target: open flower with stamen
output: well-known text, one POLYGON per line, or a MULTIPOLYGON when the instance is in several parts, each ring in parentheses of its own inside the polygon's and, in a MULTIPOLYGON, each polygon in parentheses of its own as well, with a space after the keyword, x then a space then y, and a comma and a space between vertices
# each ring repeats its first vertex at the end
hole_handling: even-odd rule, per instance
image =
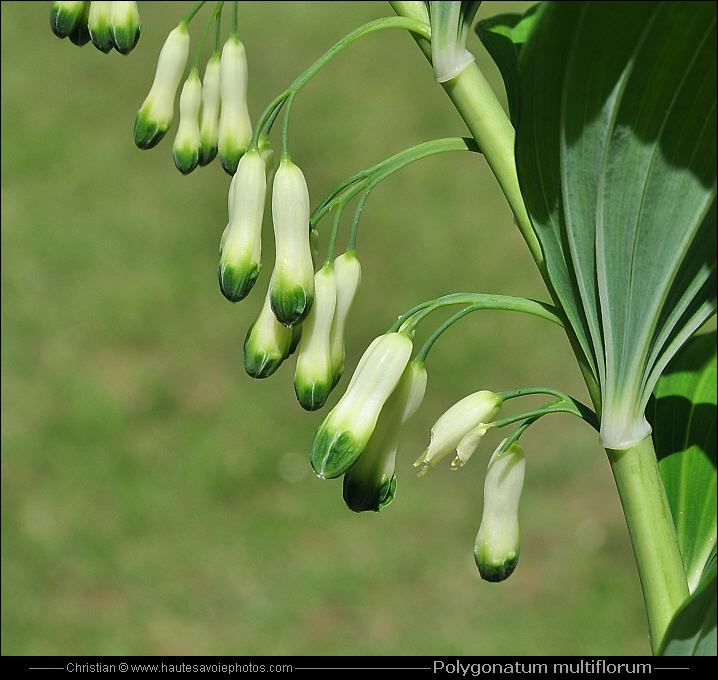
POLYGON ((518 508, 524 480, 525 464, 524 452, 520 444, 514 443, 505 451, 501 451, 504 441, 494 453, 489 463, 484 488, 484 506, 481 524, 476 539, 474 553, 476 562, 482 578, 487 581, 496 582, 505 580, 515 569, 519 555, 519 533, 518 508))
POLYGON ((52 2, 50 13, 50 23, 53 33, 60 38, 68 37, 76 30, 80 23, 87 7, 91 3, 80 1, 62 1, 58 2, 52 2))
POLYGON ((315 437, 309 459, 315 472, 321 478, 334 478, 346 472, 365 449, 374 429, 382 408, 396 387, 410 358, 413 346, 409 336, 401 332, 393 332, 382 335, 373 341, 362 356, 345 393, 320 426, 315 437))
POLYGON ((230 35, 223 46, 220 63, 220 78, 221 104, 218 137, 218 151, 221 165, 230 176, 235 173, 239 160, 246 151, 252 135, 252 126, 247 105, 247 92, 248 70, 244 46, 236 35, 230 35))
POLYGON ((95 47, 104 53, 108 53, 113 48, 113 44, 110 23, 110 13, 112 2, 108 1, 92 1, 90 5, 87 24, 91 40, 95 47))
POLYGON ((302 333, 297 358, 294 383, 296 395, 301 406, 306 410, 313 411, 322 407, 330 394, 333 385, 330 346, 330 332, 336 304, 337 294, 336 282, 333 265, 324 265, 315 275, 315 299, 311 309, 302 325, 302 333))
POLYGON ((201 104, 202 86, 197 69, 192 68, 180 94, 179 108, 180 113, 178 129, 173 145, 173 156, 176 167, 184 174, 189 174, 198 166, 201 144, 199 121, 199 116, 201 104))
POLYGON ((267 294, 262 308, 256 320, 247 333, 244 345, 244 358, 245 370, 251 377, 259 379, 271 376, 289 355, 292 338, 292 329, 286 327, 279 323, 274 315, 267 294))
POLYGON ((375 427, 364 450, 353 465, 346 472, 343 479, 343 497, 348 507, 355 512, 370 511, 379 511, 393 500, 396 487, 395 462, 398 445, 403 425, 416 411, 421 403, 426 389, 427 375, 423 362, 414 359, 406 367, 397 386, 381 410, 375 427))
POLYGON ((344 369, 345 348, 344 340, 347 317, 356 295, 361 278, 361 266, 353 252, 348 251, 334 259, 334 269, 336 278, 337 292, 336 310, 332 322, 331 335, 330 333, 331 347, 332 378, 335 385, 342 376, 344 369))
POLYGON ((137 44, 140 36, 141 28, 141 23, 137 3, 133 1, 114 1, 110 3, 110 25, 112 41, 114 46, 117 51, 124 55, 129 54, 137 44))
POLYGON ((164 136, 173 121, 175 97, 188 59, 190 39, 186 23, 180 23, 168 36, 160 53, 154 80, 149 93, 136 115, 134 130, 135 144, 142 149, 153 148, 164 136))
POLYGON ((285 325, 292 326, 303 321, 312 306, 314 295, 314 270, 309 237, 310 206, 308 189, 303 173, 291 160, 287 155, 281 159, 273 181, 272 196, 272 210, 276 250, 275 264, 270 283, 270 290, 272 307, 278 320, 285 325))
POLYGON ((219 53, 214 53, 207 62, 202 83, 202 103, 200 117, 200 129, 201 149, 199 159, 199 165, 204 166, 210 163, 215 157, 217 153, 220 110, 221 103, 220 88, 220 66, 221 58, 219 53))
POLYGON ((249 293, 255 282, 261 266, 261 234, 266 194, 266 171, 264 162, 258 149, 252 149, 242 157, 230 186, 228 202, 229 214, 229 223, 226 233, 223 237, 218 273, 220 288, 225 297, 232 302, 240 301, 249 293))
POLYGON ((454 449, 458 451, 453 465, 463 465, 474 451, 485 431, 487 426, 495 417, 499 411, 502 401, 498 394, 488 391, 479 391, 464 398, 455 404, 440 417, 431 431, 431 438, 429 446, 422 456, 414 463, 415 467, 421 467, 420 475, 424 474, 454 449))

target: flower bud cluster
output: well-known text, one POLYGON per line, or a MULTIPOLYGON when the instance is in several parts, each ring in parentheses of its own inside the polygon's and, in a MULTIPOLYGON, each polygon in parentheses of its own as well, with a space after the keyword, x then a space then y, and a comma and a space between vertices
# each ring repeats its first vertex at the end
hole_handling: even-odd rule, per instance
POLYGON ((79 2, 55 2, 51 3, 50 22, 52 31, 60 38, 68 37, 74 44, 81 46, 91 41, 102 53, 109 53, 113 48, 124 55, 130 54, 140 38, 141 24, 136 2, 111 2, 107 1, 79 2))
MULTIPOLYGON (((189 174, 198 166, 208 165, 218 154, 222 166, 229 175, 234 176, 240 160, 249 146, 252 130, 247 103, 248 70, 244 45, 234 33, 227 38, 221 53, 215 51, 206 63, 203 81, 200 80, 198 67, 193 65, 182 88, 179 100, 179 123, 173 146, 173 155, 176 167, 184 174, 189 174)), ((168 36, 159 55, 154 79, 148 94, 136 115, 134 131, 135 144, 142 149, 148 149, 157 145, 166 134, 173 121, 176 97, 188 61, 190 42, 187 22, 182 21, 168 36)))

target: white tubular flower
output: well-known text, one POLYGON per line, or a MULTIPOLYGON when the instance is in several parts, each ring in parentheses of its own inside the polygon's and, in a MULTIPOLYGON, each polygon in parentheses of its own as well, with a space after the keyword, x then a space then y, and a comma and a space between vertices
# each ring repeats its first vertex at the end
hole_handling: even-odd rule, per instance
POLYGON ((475 560, 483 579, 492 582, 504 581, 514 571, 519 557, 519 535, 518 508, 524 479, 525 465, 524 451, 520 445, 514 443, 506 451, 499 453, 501 444, 490 460, 484 486, 484 507, 481 525, 477 536, 474 550, 475 560))
POLYGON ((82 20, 84 14, 90 3, 81 1, 74 2, 72 1, 61 2, 52 2, 50 13, 50 23, 53 33, 60 38, 68 37, 76 31, 82 20))
POLYGON ((284 326, 277 321, 271 309, 268 294, 258 317, 247 333, 244 345, 244 358, 245 370, 251 377, 259 379, 271 376, 289 355, 292 338, 292 330, 284 326))
POLYGON ((90 5, 87 24, 91 40, 95 47, 104 53, 108 53, 113 47, 112 34, 110 24, 110 8, 113 3, 108 1, 92 1, 90 5))
POLYGON ((134 130, 135 144, 142 149, 153 148, 164 136, 171 124, 173 118, 175 97, 186 65, 189 51, 190 39, 186 24, 180 23, 168 36, 160 53, 154 80, 148 95, 137 113, 134 130))
POLYGON ((141 31, 141 23, 137 3, 133 1, 114 1, 110 3, 110 25, 112 42, 116 50, 124 55, 129 54, 135 47, 139 39, 141 31))
POLYGON ((221 59, 219 53, 214 53, 207 62, 202 85, 202 102, 200 118, 200 128, 201 150, 199 160, 200 166, 205 166, 213 160, 217 153, 220 110, 221 99, 220 92, 220 65, 221 59))
POLYGON ((398 445, 403 426, 415 412, 423 399, 427 381, 427 374, 422 362, 415 360, 408 363, 397 386, 382 409, 373 432, 365 449, 356 461, 346 472, 343 479, 343 497, 348 507, 355 512, 370 511, 379 511, 393 500, 396 487, 395 462, 398 445))
POLYGON ((421 466, 420 476, 424 474, 450 452, 457 448, 457 457, 454 464, 463 465, 475 449, 488 424, 494 419, 500 408, 502 401, 498 394, 488 391, 480 391, 466 397, 458 402, 442 415, 432 429, 430 445, 421 457, 414 463, 415 467, 421 466))
POLYGON ((297 358, 294 383, 296 395, 301 406, 306 410, 313 411, 322 407, 326 401, 333 386, 330 347, 330 332, 336 304, 337 292, 335 275, 332 265, 326 265, 315 274, 315 300, 309 313, 302 325, 303 328, 297 358))
POLYGON ((222 166, 228 174, 233 175, 236 170, 239 160, 246 150, 252 135, 252 127, 247 106, 247 93, 248 71, 245 49, 237 35, 230 35, 223 47, 220 64, 220 72, 221 105, 218 136, 218 152, 222 166))
POLYGON ((344 341, 347 317, 356 295, 361 278, 361 265, 353 253, 346 252, 335 259, 334 264, 337 286, 337 302, 331 330, 331 354, 333 382, 336 386, 344 371, 345 346, 344 341))
POLYGON ((192 69, 182 89, 179 104, 180 117, 177 132, 173 146, 173 156, 176 167, 184 174, 189 174, 197 167, 199 160, 201 145, 199 122, 199 115, 201 106, 202 88, 197 69, 192 69))
POLYGON ((228 203, 229 211, 229 224, 221 244, 221 254, 218 271, 219 284, 223 295, 232 302, 237 302, 245 298, 254 285, 261 266, 261 235, 266 192, 266 173, 265 164, 258 149, 252 149, 242 157, 230 186, 228 203))
POLYGON ((88 21, 91 4, 90 2, 84 2, 83 5, 82 14, 76 27, 68 36, 70 41, 77 46, 82 46, 86 44, 90 41, 90 33, 88 27, 88 21))
POLYGON ((288 157, 283 157, 274 177, 272 193, 272 210, 276 247, 275 267, 270 281, 271 303, 277 319, 286 326, 292 326, 301 322, 309 312, 314 299, 314 271, 309 238, 310 201, 306 181, 302 172, 288 157))
POLYGON ((396 387, 409 361, 412 350, 412 341, 406 334, 396 332, 383 335, 373 341, 362 357, 345 393, 321 425, 316 434, 309 459, 315 472, 321 478, 333 478, 345 473, 365 449, 374 429, 382 408, 396 387))

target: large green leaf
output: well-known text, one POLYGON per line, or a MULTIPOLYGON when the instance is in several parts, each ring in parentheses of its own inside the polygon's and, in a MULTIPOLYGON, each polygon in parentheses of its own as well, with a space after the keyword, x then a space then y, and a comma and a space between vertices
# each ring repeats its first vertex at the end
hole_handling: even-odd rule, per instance
POLYGON ((716 393, 716 332, 694 337, 686 344, 670 363, 654 389, 654 397, 647 413, 653 428, 654 445, 659 462, 659 467, 673 517, 690 591, 695 591, 712 551, 715 551, 717 531, 716 454, 717 445, 716 406, 718 401, 716 393))
POLYGON ((516 162, 525 202, 543 249, 552 285, 601 387, 601 436, 605 447, 624 449, 647 434, 646 403, 662 370, 684 341, 715 312, 716 254, 716 3, 690 2, 549 2, 542 8, 518 54, 520 102, 517 118, 516 162))

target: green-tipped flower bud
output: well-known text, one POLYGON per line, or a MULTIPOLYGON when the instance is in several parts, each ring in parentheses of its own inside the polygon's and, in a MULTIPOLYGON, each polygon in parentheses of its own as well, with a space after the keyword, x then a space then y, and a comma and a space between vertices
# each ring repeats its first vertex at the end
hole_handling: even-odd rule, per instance
POLYGON ((69 37, 78 27, 90 3, 81 1, 70 1, 66 2, 51 2, 50 23, 53 33, 60 38, 69 37))
POLYGON ((210 58, 207 63, 202 84, 202 102, 200 120, 200 128, 201 150, 199 160, 200 165, 205 166, 213 160, 217 153, 219 122, 221 100, 220 91, 220 64, 221 58, 219 53, 214 53, 210 58))
POLYGON ((396 332, 383 335, 373 341, 362 357, 345 393, 321 425, 316 434, 309 459, 315 472, 320 478, 333 478, 345 473, 365 449, 373 431, 382 408, 396 387, 409 361, 412 350, 412 341, 406 334, 396 332))
POLYGON ((142 149, 153 148, 164 136, 171 124, 173 118, 175 97, 186 65, 189 51, 190 39, 186 24, 181 23, 171 31, 161 50, 153 83, 148 95, 137 113, 134 130, 135 144, 142 149))
POLYGON ((361 266, 354 254, 350 252, 346 252, 335 259, 334 265, 337 287, 337 302, 331 330, 331 353, 333 382, 335 386, 343 374, 345 351, 344 339, 347 317, 354 300, 361 278, 361 266))
POLYGON ((518 508, 524 479, 525 465, 524 451, 516 442, 502 453, 500 445, 490 460, 484 486, 484 511, 474 550, 475 560, 483 579, 492 582, 504 581, 514 571, 519 557, 519 535, 518 508))
POLYGON ((309 313, 302 325, 302 334, 296 366, 294 383, 296 395, 301 406, 307 410, 312 411, 322 408, 333 386, 330 347, 330 332, 336 304, 336 281, 332 265, 326 265, 315 274, 315 300, 309 313))
POLYGON ((278 320, 285 325, 292 326, 302 321, 310 310, 314 296, 314 271, 309 238, 310 201, 306 181, 302 172, 288 157, 283 157, 274 177, 272 193, 272 210, 276 247, 276 259, 270 285, 272 307, 278 320))
POLYGON ((114 1, 110 3, 111 7, 110 14, 110 25, 113 45, 117 51, 124 55, 129 54, 134 48, 138 42, 141 31, 141 23, 137 3, 133 1, 128 1, 116 2, 114 1))
POLYGON ((396 488, 395 469, 396 454, 403 425, 417 410, 424 396, 427 380, 427 374, 422 362, 414 360, 407 365, 395 389, 382 409, 366 448, 355 462, 346 472, 343 479, 343 497, 348 507, 355 512, 370 511, 379 511, 393 500, 396 488))
POLYGON ((199 123, 199 115, 201 104, 202 87, 197 70, 192 69, 182 89, 179 104, 179 122, 176 136, 173 145, 173 156, 176 167, 184 174, 192 172, 198 165, 201 146, 199 123))
POLYGON ((88 22, 91 3, 89 2, 83 2, 84 8, 83 6, 82 14, 76 28, 72 31, 68 37, 71 42, 78 46, 83 46, 90 41, 90 33, 88 27, 88 22))
POLYGON ((261 234, 266 191, 266 181, 265 166, 258 149, 253 149, 243 156, 230 185, 228 204, 229 210, 229 224, 221 246, 221 254, 218 272, 219 283, 223 295, 232 302, 237 302, 245 298, 253 287, 261 266, 261 234))
POLYGON ((494 419, 500 408, 502 401, 499 395, 489 391, 480 391, 466 397, 458 402, 442 415, 431 430, 430 445, 421 457, 413 464, 417 467, 421 466, 420 476, 424 474, 435 465, 452 450, 457 449, 457 455, 453 465, 463 465, 474 451, 485 431, 486 425, 494 419))
POLYGON ((90 37, 95 47, 104 53, 108 53, 113 47, 110 23, 110 6, 114 3, 107 1, 92 1, 90 5, 87 24, 90 37))
POLYGON ((220 65, 221 106, 218 136, 218 152, 222 166, 228 174, 233 175, 236 170, 239 160, 246 150, 252 135, 252 126, 247 107, 247 93, 248 71, 245 49, 237 35, 230 35, 223 47, 220 65))
POLYGON ((258 379, 269 377, 276 371, 289 354, 292 337, 292 330, 284 326, 277 321, 273 313, 267 296, 258 317, 247 333, 244 345, 244 361, 246 372, 252 377, 258 379))

